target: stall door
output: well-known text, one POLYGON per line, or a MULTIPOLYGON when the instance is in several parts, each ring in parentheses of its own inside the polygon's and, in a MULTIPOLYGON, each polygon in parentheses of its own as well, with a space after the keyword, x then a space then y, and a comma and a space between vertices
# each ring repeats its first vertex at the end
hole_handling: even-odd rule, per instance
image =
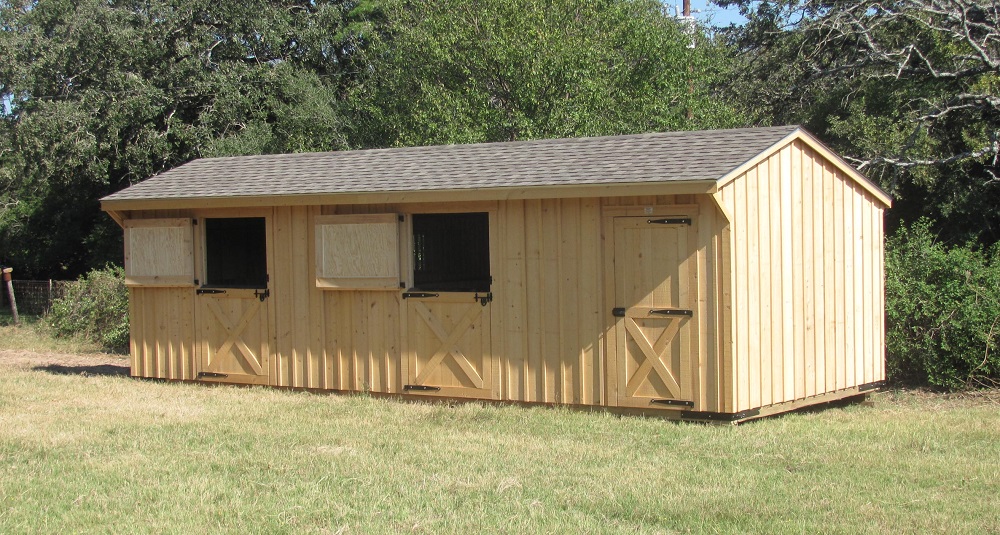
POLYGON ((197 298, 200 339, 201 368, 197 378, 201 380, 212 380, 231 383, 263 384, 268 383, 268 362, 271 349, 270 344, 271 336, 268 309, 268 299, 261 290, 247 289, 198 289, 197 298))
POLYGON ((269 232, 269 218, 265 215, 260 217, 207 217, 200 219, 200 240, 203 264, 201 285, 196 289, 196 314, 200 368, 197 379, 231 383, 268 384, 273 328, 269 309, 270 295, 268 270, 269 232))
POLYGON ((696 331, 694 274, 696 269, 693 245, 692 219, 685 217, 619 217, 614 220, 615 329, 615 364, 617 368, 617 405, 650 408, 692 408, 691 377, 696 348, 692 343, 692 333, 696 331))
POLYGON ((451 397, 494 398, 494 360, 490 348, 490 317, 492 305, 486 293, 460 292, 408 292, 404 294, 407 319, 406 348, 408 371, 404 392, 410 394, 425 394, 451 397))

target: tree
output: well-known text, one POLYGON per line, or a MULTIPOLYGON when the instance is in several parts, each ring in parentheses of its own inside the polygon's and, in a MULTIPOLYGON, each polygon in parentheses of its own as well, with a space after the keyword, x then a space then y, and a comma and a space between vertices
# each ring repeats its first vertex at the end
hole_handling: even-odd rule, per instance
POLYGON ((810 0, 722 1, 718 4, 739 6, 750 22, 744 28, 730 28, 731 42, 741 55, 741 75, 732 93, 754 111, 754 122, 804 123, 846 155, 851 162, 885 187, 898 201, 892 218, 912 221, 925 215, 937 220, 939 233, 959 243, 973 237, 987 244, 1000 240, 1000 214, 994 208, 1000 200, 998 156, 1000 144, 1000 6, 973 0, 810 0))
POLYGON ((0 119, 0 203, 0 251, 26 276, 74 277, 94 267, 121 260, 120 232, 98 208, 98 198, 200 156, 338 149, 346 146, 339 101, 344 89, 344 68, 350 69, 371 5, 363 2, 290 0, 280 2, 216 0, 0 0, 0 95, 11 107, 0 119))
POLYGON ((661 3, 649 0, 481 0, 431 0, 423 2, 392 0, 386 3, 387 26, 384 34, 365 53, 370 70, 351 94, 356 111, 351 137, 353 144, 366 147, 516 140, 551 137, 567 137, 729 126, 738 123, 732 109, 708 93, 709 81, 722 73, 725 63, 720 47, 696 30, 688 33, 675 19, 663 13, 661 3))

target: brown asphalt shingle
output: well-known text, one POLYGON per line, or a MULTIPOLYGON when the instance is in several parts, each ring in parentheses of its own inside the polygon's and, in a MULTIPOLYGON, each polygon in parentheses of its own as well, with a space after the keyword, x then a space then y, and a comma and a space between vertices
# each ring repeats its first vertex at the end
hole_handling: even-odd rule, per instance
POLYGON ((642 134, 633 135, 347 151, 213 158, 192 161, 109 196, 102 200, 136 200, 388 192, 460 190, 542 186, 717 180, 797 130, 797 126, 642 134))

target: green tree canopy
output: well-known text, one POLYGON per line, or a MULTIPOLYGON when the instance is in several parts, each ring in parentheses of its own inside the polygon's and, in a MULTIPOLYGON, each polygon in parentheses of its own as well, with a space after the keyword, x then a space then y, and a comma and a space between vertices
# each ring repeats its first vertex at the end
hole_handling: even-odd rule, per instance
POLYGON ((345 65, 349 70, 367 6, 356 2, 315 1, 103 0, 0 1, 0 94, 11 106, 0 122, 0 203, 0 254, 19 266, 24 276, 73 276, 109 261, 120 262, 120 232, 98 208, 97 198, 199 156, 338 149, 347 146, 338 104, 345 65))
POLYGON ((713 80, 720 75, 726 64, 722 49, 693 27, 688 31, 664 12, 661 4, 651 0, 433 0, 421 1, 391 0, 386 3, 388 30, 365 53, 369 71, 351 95, 357 110, 351 136, 360 146, 399 146, 599 135, 729 126, 735 124, 734 112, 708 92, 713 80))
POLYGON ((998 158, 1000 139, 1000 9, 995 2, 963 0, 721 0, 722 5, 739 5, 750 23, 729 29, 740 63, 740 74, 729 87, 734 99, 741 101, 757 123, 803 123, 848 156, 850 161, 881 184, 898 200, 891 217, 913 221, 924 215, 938 221, 938 232, 960 243, 971 237, 988 244, 1000 240, 1000 184, 998 158))

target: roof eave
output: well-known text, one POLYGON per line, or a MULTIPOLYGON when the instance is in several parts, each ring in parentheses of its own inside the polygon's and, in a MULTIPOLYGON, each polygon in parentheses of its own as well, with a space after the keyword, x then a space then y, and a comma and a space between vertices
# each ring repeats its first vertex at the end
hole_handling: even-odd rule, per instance
POLYGON ((192 197, 133 199, 103 199, 101 203, 102 211, 117 212, 131 210, 145 210, 287 206, 364 204, 390 204, 511 200, 559 198, 572 198, 691 194, 714 193, 718 188, 718 181, 714 179, 633 183, 558 185, 463 189, 341 193, 319 193, 284 195, 231 196, 223 197, 192 197))

